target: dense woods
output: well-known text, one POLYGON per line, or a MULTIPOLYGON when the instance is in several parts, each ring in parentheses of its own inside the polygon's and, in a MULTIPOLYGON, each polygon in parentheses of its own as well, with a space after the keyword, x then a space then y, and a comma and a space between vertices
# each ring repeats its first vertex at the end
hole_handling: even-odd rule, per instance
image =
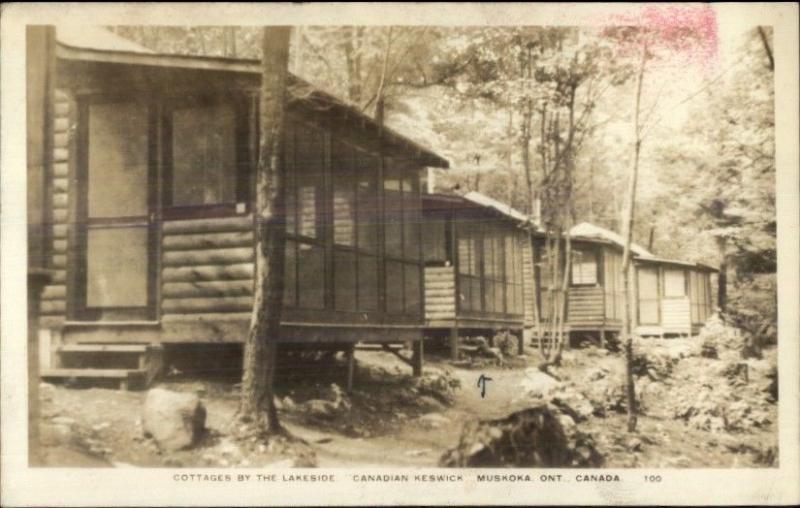
MULTIPOLYGON (((641 157, 632 239, 660 255, 723 266, 721 289, 736 320, 774 332, 775 301, 774 104, 771 28, 756 28, 724 42, 725 55, 708 10, 698 9, 683 17, 684 25, 671 27, 661 11, 647 10, 630 24, 649 27, 650 44, 645 48, 647 65, 639 105, 639 127, 635 129, 637 72, 642 53, 642 32, 622 27, 611 30, 559 27, 301 27, 292 34, 290 70, 420 140, 451 159, 453 170, 436 175, 439 190, 476 190, 538 215, 554 234, 553 249, 569 247, 558 232, 584 220, 621 232, 629 170, 637 143, 647 143, 641 157), (763 321, 747 310, 756 302, 763 321)), ((259 58, 258 29, 245 27, 149 27, 112 27, 115 32, 160 52, 251 58, 259 58)))

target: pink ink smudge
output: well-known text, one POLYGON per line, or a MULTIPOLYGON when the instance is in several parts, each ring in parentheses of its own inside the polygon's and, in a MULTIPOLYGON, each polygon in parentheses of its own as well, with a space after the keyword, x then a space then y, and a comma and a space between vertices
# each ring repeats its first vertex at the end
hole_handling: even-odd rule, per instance
POLYGON ((611 24, 644 28, 653 33, 657 46, 655 50, 661 49, 670 52, 672 57, 660 64, 670 66, 680 66, 690 63, 698 64, 705 72, 710 72, 718 64, 719 39, 717 19, 713 7, 709 4, 660 4, 643 6, 635 12, 616 15, 610 18, 611 24))

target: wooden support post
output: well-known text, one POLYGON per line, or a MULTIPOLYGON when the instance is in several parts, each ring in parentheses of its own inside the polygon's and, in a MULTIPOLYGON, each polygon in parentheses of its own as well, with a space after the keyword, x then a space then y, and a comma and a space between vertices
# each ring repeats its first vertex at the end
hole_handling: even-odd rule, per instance
POLYGON ((601 348, 605 348, 606 346, 606 334, 605 327, 602 327, 600 331, 600 342, 601 348))
POLYGON ((524 328, 520 330, 518 336, 517 334, 518 350, 518 355, 521 355, 520 356, 524 354, 524 328))
POLYGON ((355 343, 351 343, 348 347, 346 351, 347 361, 347 372, 346 389, 347 393, 351 393, 353 388, 353 384, 355 371, 355 343))
POLYGON ((458 327, 454 327, 450 329, 450 355, 452 361, 457 361, 459 358, 459 342, 458 327))
POLYGON ((424 350, 423 345, 423 340, 421 339, 413 342, 412 367, 414 377, 418 377, 422 375, 423 361, 424 350))

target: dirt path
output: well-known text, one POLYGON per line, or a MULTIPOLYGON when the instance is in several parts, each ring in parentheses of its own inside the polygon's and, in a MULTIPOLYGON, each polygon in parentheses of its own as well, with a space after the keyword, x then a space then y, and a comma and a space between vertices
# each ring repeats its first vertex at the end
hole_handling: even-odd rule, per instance
MULTIPOLYGON (((480 370, 451 369, 451 373, 461 381, 461 387, 457 392, 453 405, 435 415, 442 417, 441 423, 430 425, 423 419, 412 420, 397 429, 394 433, 369 439, 355 439, 339 436, 328 443, 318 445, 318 458, 320 467, 364 466, 375 467, 398 467, 413 466, 434 467, 442 453, 457 443, 463 425, 470 420, 498 417, 508 414, 515 405, 513 400, 518 396, 519 384, 525 375, 525 369, 504 369, 493 367, 480 370), (482 374, 492 379, 487 382, 486 395, 482 398, 477 382, 482 374)), ((442 363, 432 362, 432 368, 441 368, 442 363)), ((297 434, 302 436, 305 429, 296 429, 297 434)))
MULTIPOLYGON (((355 391, 349 398, 353 406, 324 420, 309 419, 305 412, 284 408, 281 413, 284 426, 311 445, 320 467, 435 467, 442 454, 458 442, 463 426, 472 420, 502 417, 531 404, 520 387, 527 370, 536 364, 536 355, 529 356, 526 365, 513 368, 488 367, 481 370, 455 369, 445 361, 430 357, 426 368, 431 372, 446 370, 461 382, 450 403, 423 407, 420 392, 408 389, 412 385, 407 366, 386 352, 367 352, 358 356, 361 379, 357 376, 355 391), (481 374, 489 378, 483 399, 477 381, 481 374)), ((145 393, 96 388, 82 389, 43 385, 42 395, 43 433, 48 465, 96 467, 102 465, 157 467, 267 467, 274 463, 286 465, 286 457, 262 445, 246 451, 228 436, 238 402, 237 380, 167 379, 160 386, 176 391, 200 393, 208 410, 207 435, 199 447, 163 455, 153 441, 142 436, 141 415, 145 393)), ((770 462, 757 454, 775 440, 776 413, 770 425, 739 434, 718 433, 694 429, 669 416, 641 416, 638 435, 627 434, 624 414, 610 413, 603 417, 593 417, 579 426, 594 435, 604 449, 607 467, 761 467, 770 462)), ((326 377, 317 372, 314 380, 284 382, 281 399, 293 398, 293 404, 320 397, 321 391, 342 379, 337 371, 326 377)), ((589 367, 616 365, 620 360, 612 355, 605 357, 587 357, 582 353, 570 353, 573 358, 563 372, 566 379, 579 379, 589 367)))

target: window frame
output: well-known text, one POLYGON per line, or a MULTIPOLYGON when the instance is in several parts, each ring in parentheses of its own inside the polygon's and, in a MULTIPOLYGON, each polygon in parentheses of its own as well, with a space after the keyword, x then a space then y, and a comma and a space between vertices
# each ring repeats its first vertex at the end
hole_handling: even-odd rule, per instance
MULTIPOLYGON (((601 284, 599 255, 597 249, 589 247, 579 247, 577 248, 573 246, 571 251, 570 268, 570 287, 596 287, 601 284), (581 260, 581 264, 585 263, 590 259, 594 265, 594 282, 575 282, 575 258, 576 254, 580 254, 582 256, 586 256, 586 258, 581 260)), ((580 270, 582 275, 583 270, 580 270)))
POLYGON ((162 215, 165 220, 175 220, 225 217, 251 214, 253 201, 252 182, 254 175, 254 161, 250 154, 253 149, 251 138, 253 134, 253 128, 251 116, 255 114, 244 97, 238 94, 210 93, 212 94, 198 94, 182 97, 167 97, 162 102, 160 118, 160 129, 161 157, 163 168, 161 205, 162 215), (234 117, 234 148, 236 173, 235 178, 235 201, 207 204, 173 205, 174 176, 173 129, 174 122, 173 113, 180 109, 201 106, 214 106, 227 103, 233 107, 234 117))

